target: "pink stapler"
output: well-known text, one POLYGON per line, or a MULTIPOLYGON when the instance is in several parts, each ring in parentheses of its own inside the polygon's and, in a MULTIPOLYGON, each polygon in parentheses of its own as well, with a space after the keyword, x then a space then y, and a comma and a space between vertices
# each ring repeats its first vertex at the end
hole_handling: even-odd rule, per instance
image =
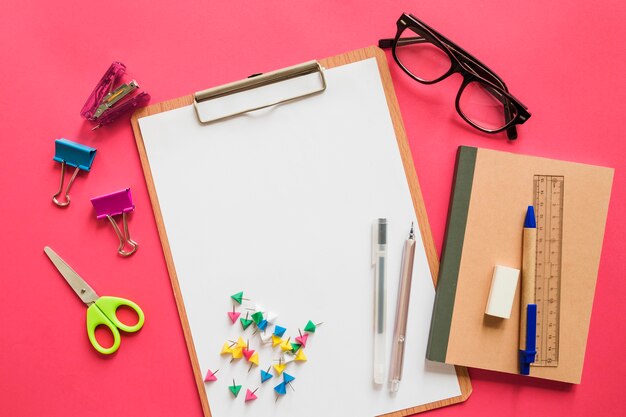
POLYGON ((81 111, 81 116, 97 124, 92 130, 111 123, 121 115, 139 107, 145 106, 150 101, 150 96, 146 91, 141 91, 137 81, 128 77, 126 73, 126 66, 120 62, 113 62, 93 91, 81 111))

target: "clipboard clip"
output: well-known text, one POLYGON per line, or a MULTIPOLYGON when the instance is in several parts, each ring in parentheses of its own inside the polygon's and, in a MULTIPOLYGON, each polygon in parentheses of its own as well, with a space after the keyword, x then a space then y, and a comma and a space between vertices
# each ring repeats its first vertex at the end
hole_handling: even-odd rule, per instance
POLYGON ((92 131, 115 120, 121 115, 130 111, 138 107, 145 106, 150 99, 150 95, 146 91, 140 92, 140 87, 136 80, 128 78, 125 65, 120 62, 113 62, 94 89, 81 110, 81 116, 91 121, 98 122, 92 131))
POLYGON ((131 239, 128 228, 127 219, 127 213, 134 211, 135 207, 133 203, 130 188, 126 188, 112 193, 92 198, 91 202, 96 212, 97 219, 101 219, 106 218, 110 221, 119 240, 118 253, 122 256, 127 257, 135 253, 138 247, 138 243, 131 239), (123 235, 113 216, 122 214, 124 234, 123 235), (127 244, 131 247, 131 251, 125 251, 124 248, 127 244))
POLYGON ((220 86, 197 92, 194 95, 193 105, 199 122, 205 124, 288 102, 323 92, 326 88, 326 81, 324 75, 324 69, 318 61, 310 61, 305 63, 266 73, 256 74, 245 79, 220 86))

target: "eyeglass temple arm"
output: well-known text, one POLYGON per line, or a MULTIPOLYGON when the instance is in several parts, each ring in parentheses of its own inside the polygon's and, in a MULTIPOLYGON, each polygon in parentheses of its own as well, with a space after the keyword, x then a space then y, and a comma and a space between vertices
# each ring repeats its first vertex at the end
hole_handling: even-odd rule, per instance
MULTIPOLYGON (((402 46, 409 45, 426 42, 426 39, 422 37, 409 37, 407 38, 402 38, 398 39, 398 45, 402 46)), ((395 40, 394 38, 385 38, 383 39, 379 39, 378 44, 379 48, 386 49, 392 48, 395 40)))

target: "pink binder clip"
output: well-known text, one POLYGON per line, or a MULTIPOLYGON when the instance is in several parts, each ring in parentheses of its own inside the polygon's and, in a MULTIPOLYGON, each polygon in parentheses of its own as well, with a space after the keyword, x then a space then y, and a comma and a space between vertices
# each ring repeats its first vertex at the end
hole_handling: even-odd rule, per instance
POLYGON ((125 257, 132 255, 138 249, 138 244, 131 239, 128 229, 126 213, 134 211, 135 207, 133 203, 130 188, 127 188, 122 190, 108 194, 92 198, 91 203, 96 211, 97 219, 108 218, 111 223, 120 242, 118 249, 118 253, 125 257), (124 235, 120 230, 113 216, 122 215, 123 221, 124 235), (132 249, 129 251, 125 251, 124 248, 128 244, 132 249))
POLYGON ((93 130, 105 125, 109 124, 123 114, 142 106, 144 106, 150 101, 150 96, 146 91, 139 92, 140 87, 135 79, 130 79, 126 73, 126 66, 120 62, 113 62, 93 91, 87 100, 81 111, 81 116, 89 120, 97 123, 93 130))

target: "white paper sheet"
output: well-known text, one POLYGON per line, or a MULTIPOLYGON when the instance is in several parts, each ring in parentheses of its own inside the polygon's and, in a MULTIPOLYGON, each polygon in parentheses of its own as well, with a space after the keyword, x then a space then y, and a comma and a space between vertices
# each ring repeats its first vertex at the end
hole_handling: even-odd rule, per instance
POLYGON ((205 126, 199 124, 191 105, 138 120, 149 160, 201 371, 220 369, 218 381, 204 384, 213 416, 372 416, 461 395, 454 367, 425 361, 425 355, 434 291, 420 234, 416 232, 417 244, 410 306, 403 377, 398 394, 391 396, 386 387, 373 386, 373 301, 374 277, 371 262, 371 225, 378 216, 388 218, 388 237, 387 350, 390 354, 402 248, 415 214, 376 62, 371 59, 326 70, 327 90, 321 94, 205 126), (259 369, 266 369, 278 355, 277 349, 261 348, 251 326, 243 335, 261 355, 260 367, 248 373, 249 364, 243 359, 229 364, 230 359, 219 355, 223 342, 241 335, 241 325, 232 325, 226 314, 233 307, 229 296, 243 290, 244 296, 280 315, 276 323, 288 328, 286 335, 297 336, 309 319, 324 323, 308 340, 305 363, 289 363, 286 370, 296 378, 286 395, 277 400, 273 388, 283 379, 275 377, 261 385, 259 369), (244 387, 236 400, 227 388, 233 378, 244 387), (256 401, 244 404, 245 390, 258 388, 256 401))

